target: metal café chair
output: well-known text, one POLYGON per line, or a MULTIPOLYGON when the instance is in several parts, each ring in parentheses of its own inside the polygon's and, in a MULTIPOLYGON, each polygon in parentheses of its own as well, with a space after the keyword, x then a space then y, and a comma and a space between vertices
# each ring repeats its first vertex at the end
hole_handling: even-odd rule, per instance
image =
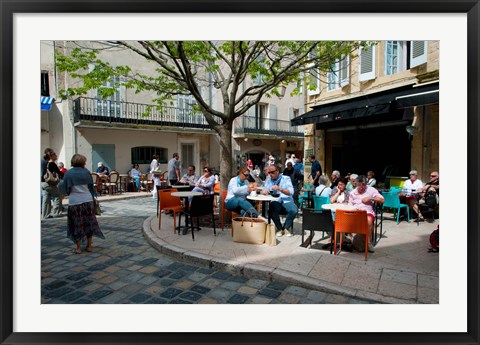
POLYGON ((334 224, 332 218, 331 210, 321 210, 306 208, 304 208, 302 218, 302 241, 301 246, 306 247, 310 245, 313 239, 315 230, 322 231, 322 239, 324 238, 323 233, 326 232, 330 234, 330 254, 332 254, 333 248, 334 224), (306 230, 310 230, 310 235, 306 242, 304 240, 304 235, 306 230))
MULTIPOLYGON (((182 212, 186 217, 186 221, 187 223, 189 218, 190 222, 190 227, 192 234, 192 240, 195 240, 193 222, 193 217, 197 217, 197 228, 201 227, 200 226, 199 221, 199 217, 208 215, 212 215, 212 221, 214 233, 216 237, 216 232, 214 210, 214 194, 210 194, 206 195, 193 196, 189 209, 182 212)), ((188 226, 188 222, 186 225, 188 226)))

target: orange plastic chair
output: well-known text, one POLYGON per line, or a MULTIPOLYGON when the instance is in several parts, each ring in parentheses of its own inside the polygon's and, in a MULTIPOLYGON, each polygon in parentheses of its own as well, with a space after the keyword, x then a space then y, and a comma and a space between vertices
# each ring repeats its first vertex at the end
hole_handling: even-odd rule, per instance
POLYGON ((340 248, 342 244, 342 233, 350 233, 361 234, 365 235, 365 259, 367 262, 368 256, 369 230, 368 227, 367 214, 365 210, 356 210, 352 211, 348 210, 340 210, 340 209, 336 211, 335 219, 334 246, 334 254, 337 255, 337 234, 340 234, 340 248))
POLYGON ((176 214, 184 211, 184 207, 181 203, 180 197, 176 197, 171 195, 172 192, 177 192, 178 190, 173 188, 173 189, 164 190, 160 189, 157 190, 158 194, 159 203, 159 207, 158 218, 159 218, 158 229, 162 228, 161 227, 161 222, 162 210, 172 211, 174 220, 174 233, 176 233, 176 214))

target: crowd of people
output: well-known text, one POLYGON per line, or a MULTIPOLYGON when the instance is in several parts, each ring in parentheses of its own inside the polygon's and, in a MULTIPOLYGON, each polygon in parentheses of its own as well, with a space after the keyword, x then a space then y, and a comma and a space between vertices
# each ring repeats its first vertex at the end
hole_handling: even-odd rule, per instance
MULTIPOLYGON (((301 159, 292 154, 287 156, 285 165, 276 163, 272 154, 264 161, 263 174, 256 173, 260 185, 259 194, 274 196, 268 206, 268 215, 275 225, 277 236, 293 236, 293 222, 299 210, 298 196, 305 183, 313 185, 315 195, 329 198, 330 203, 344 203, 366 211, 369 231, 373 232, 375 218, 374 203, 383 203, 384 199, 379 188, 373 171, 368 171, 364 176, 352 173, 342 176, 338 170, 332 171, 330 180, 322 171, 322 167, 314 155, 308 157, 311 164, 311 173, 304 179, 304 167, 301 159), (285 214, 283 225, 280 214, 285 214)), ((94 205, 96 194, 89 170, 85 168, 86 164, 86 157, 76 153, 71 160, 71 167, 68 171, 62 162, 56 163, 58 157, 53 149, 46 148, 41 164, 41 213, 42 219, 62 216, 62 197, 68 194, 67 237, 75 243, 75 253, 81 253, 81 244, 86 240, 85 251, 90 252, 93 247, 92 236, 104 238, 96 219, 94 205)), ((229 180, 225 201, 226 209, 242 215, 246 213, 253 217, 260 217, 253 201, 246 197, 251 193, 257 194, 257 185, 249 182, 256 181, 253 177, 254 170, 252 161, 248 159, 238 170, 237 174, 229 180)), ((174 153, 168 163, 166 172, 169 184, 173 186, 179 184, 188 185, 191 191, 207 194, 214 194, 214 185, 218 182, 210 167, 204 166, 201 175, 197 175, 195 165, 189 165, 185 174, 180 176, 181 161, 178 153, 174 153)), ((422 183, 416 170, 411 170, 399 194, 399 198, 408 204, 415 212, 420 220, 424 219, 419 206, 425 202, 427 194, 434 193, 438 204, 439 188, 439 175, 437 171, 433 171, 428 182, 422 183)), ((128 173, 134 182, 137 189, 141 189, 140 178, 144 175, 137 164, 133 164, 128 173)), ((102 162, 98 162, 96 172, 102 178, 109 180, 110 169, 102 162)), ((159 155, 152 156, 149 172, 159 171, 159 155)), ((160 188, 162 175, 151 173, 151 180, 155 188, 160 188)), ((373 252, 373 248, 369 245, 369 251, 373 252)), ((158 196, 154 190, 154 198, 158 196)))

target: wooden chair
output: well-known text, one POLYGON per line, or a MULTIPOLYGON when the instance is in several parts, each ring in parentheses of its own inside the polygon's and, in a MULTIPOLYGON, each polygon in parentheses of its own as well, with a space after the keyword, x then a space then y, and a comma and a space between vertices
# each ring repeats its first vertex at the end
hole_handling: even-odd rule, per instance
POLYGON ((113 195, 114 194, 118 192, 119 177, 119 173, 117 171, 113 171, 110 173, 109 180, 105 182, 104 183, 108 193, 113 195))
MULTIPOLYGON (((177 192, 177 189, 172 188, 172 189, 157 189, 159 203, 158 212, 158 220, 159 218, 158 229, 161 229, 161 224, 162 210, 171 211, 173 212, 174 222, 174 233, 176 233, 176 214, 184 211, 184 207, 181 203, 180 198, 171 195, 172 192, 177 192)), ((213 203, 212 206, 213 208, 213 203)))
POLYGON ((337 209, 335 219, 334 247, 335 255, 337 255, 337 234, 339 234, 340 242, 340 248, 342 244, 343 233, 350 233, 361 234, 365 235, 365 260, 369 259, 368 258, 368 244, 370 239, 368 226, 367 215, 366 210, 356 210, 354 211, 337 209))
POLYGON ((182 212, 186 215, 186 219, 190 219, 190 226, 192 234, 192 240, 195 240, 194 236, 193 217, 197 217, 197 226, 199 229, 199 217, 201 216, 212 215, 212 222, 214 231, 214 235, 216 236, 216 232, 214 212, 214 194, 209 194, 207 195, 193 196, 188 212, 184 211, 182 212))
POLYGON ((152 191, 153 187, 153 183, 152 174, 145 174, 141 176, 140 181, 142 187, 148 192, 152 191))
POLYGON ((89 173, 91 174, 93 185, 97 195, 99 193, 102 191, 102 182, 100 177, 97 173, 93 172, 89 173))
MULTIPOLYGON (((302 218, 302 241, 301 246, 306 247, 310 245, 314 235, 315 230, 326 232, 330 234, 330 254, 332 254, 333 248, 334 225, 331 210, 320 210, 308 208, 304 208, 302 218), (306 243, 304 240, 304 236, 305 230, 310 230, 310 235, 306 243)), ((322 238, 323 240, 323 233, 322 238)))

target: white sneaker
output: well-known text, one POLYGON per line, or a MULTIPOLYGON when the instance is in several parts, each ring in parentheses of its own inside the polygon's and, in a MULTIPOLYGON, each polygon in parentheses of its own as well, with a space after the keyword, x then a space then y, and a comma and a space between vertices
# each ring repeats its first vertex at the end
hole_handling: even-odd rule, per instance
POLYGON ((283 236, 283 231, 277 231, 276 234, 277 237, 279 237, 283 236))
POLYGON ((288 230, 284 230, 284 235, 288 237, 291 237, 292 235, 292 233, 288 230))

